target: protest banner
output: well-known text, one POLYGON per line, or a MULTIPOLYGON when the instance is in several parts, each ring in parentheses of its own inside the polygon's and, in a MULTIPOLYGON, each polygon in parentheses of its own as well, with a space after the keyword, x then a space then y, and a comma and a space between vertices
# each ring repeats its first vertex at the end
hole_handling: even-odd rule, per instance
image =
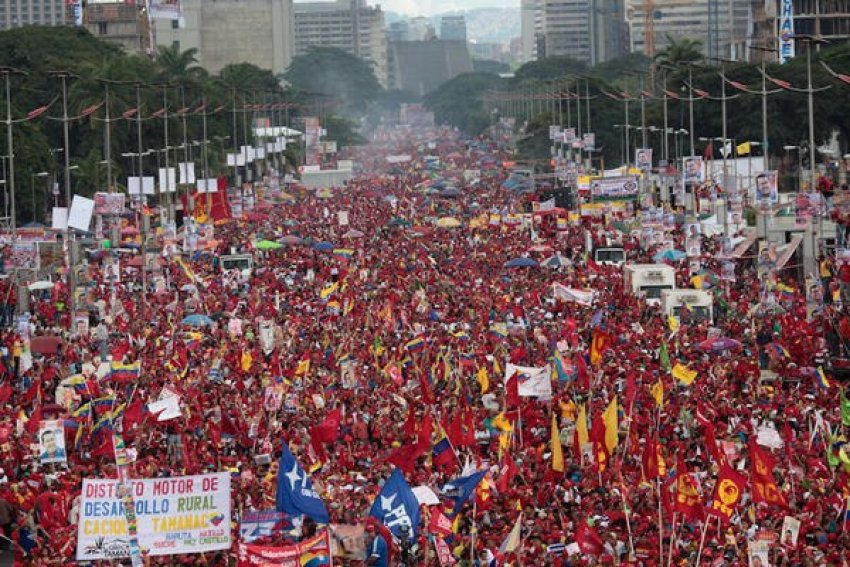
POLYGON ((246 543, 251 543, 260 538, 270 536, 282 530, 292 529, 292 525, 290 521, 290 517, 285 513, 274 510, 259 510, 255 511, 246 511, 242 513, 240 520, 240 539, 246 543))
POLYGON ((277 547, 253 545, 240 543, 237 558, 237 567, 302 567, 306 565, 331 565, 331 548, 328 530, 323 530, 315 536, 295 545, 277 547))
POLYGON ((590 186, 591 195, 594 200, 619 199, 627 199, 634 198, 638 191, 637 179, 633 176, 620 176, 618 177, 600 178, 592 180, 590 186))
MULTIPOLYGON (((129 483, 134 503, 139 545, 144 552, 152 556, 207 552, 229 548, 231 544, 230 525, 230 473, 213 473, 204 475, 150 479, 131 479, 129 483)), ((130 556, 128 525, 119 489, 119 481, 114 479, 84 479, 80 506, 76 557, 78 561, 112 560, 130 556)))

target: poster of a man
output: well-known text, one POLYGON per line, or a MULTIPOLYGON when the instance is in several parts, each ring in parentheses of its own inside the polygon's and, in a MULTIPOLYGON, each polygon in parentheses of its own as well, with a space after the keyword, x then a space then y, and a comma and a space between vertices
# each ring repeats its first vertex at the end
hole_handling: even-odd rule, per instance
POLYGON ((65 463, 67 459, 64 434, 64 426, 62 421, 57 420, 41 421, 39 432, 40 455, 39 459, 42 464, 55 463, 65 463))
POLYGON ((634 151, 636 151, 635 164, 636 168, 645 171, 651 170, 652 166, 652 148, 639 148, 634 151))
POLYGON ((703 161, 701 156, 692 156, 684 158, 684 179, 685 183, 694 184, 700 184, 703 180, 703 161))
POLYGON ((763 205, 770 204, 778 202, 777 173, 774 171, 766 171, 756 175, 756 202, 763 205))

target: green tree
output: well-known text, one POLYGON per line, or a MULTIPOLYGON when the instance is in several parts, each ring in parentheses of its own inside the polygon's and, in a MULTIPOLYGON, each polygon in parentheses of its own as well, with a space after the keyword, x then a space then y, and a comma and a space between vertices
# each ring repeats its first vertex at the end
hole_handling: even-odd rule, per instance
POLYGON ((553 80, 558 79, 566 75, 572 75, 585 74, 589 71, 586 64, 582 62, 571 58, 567 56, 555 56, 527 63, 517 69, 514 75, 516 82, 521 82, 531 80, 553 80))
POLYGON ((656 54, 655 59, 656 64, 674 67, 687 63, 695 63, 703 60, 702 46, 703 44, 701 40, 685 37, 678 39, 669 34, 666 34, 667 46, 656 54))
POLYGON ((449 124, 457 127, 469 135, 476 135, 492 124, 491 107, 484 105, 483 95, 488 91, 496 89, 505 82, 496 75, 479 73, 466 73, 444 83, 425 97, 425 105, 434 112, 436 121, 442 124, 449 124))

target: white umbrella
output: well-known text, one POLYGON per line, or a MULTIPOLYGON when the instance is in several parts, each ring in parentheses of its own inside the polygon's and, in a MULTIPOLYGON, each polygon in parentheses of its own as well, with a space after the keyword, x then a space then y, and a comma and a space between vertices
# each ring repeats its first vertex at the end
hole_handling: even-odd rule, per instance
POLYGON ((28 289, 31 291, 37 291, 41 290, 52 289, 54 285, 53 282, 47 281, 37 281, 28 285, 28 289))

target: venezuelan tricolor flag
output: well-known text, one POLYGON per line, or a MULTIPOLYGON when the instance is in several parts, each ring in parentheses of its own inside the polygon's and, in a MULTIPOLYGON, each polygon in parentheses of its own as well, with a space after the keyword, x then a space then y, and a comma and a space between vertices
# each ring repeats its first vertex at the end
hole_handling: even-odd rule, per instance
POLYGON ((816 374, 816 381, 819 386, 824 389, 828 389, 830 387, 830 383, 821 366, 818 366, 816 374))
POLYGON ((412 339, 405 344, 405 350, 409 352, 419 352, 423 351, 426 345, 425 340, 421 336, 417 336, 412 339))
POLYGON ((347 260, 352 258, 355 252, 353 249, 343 248, 335 248, 332 252, 333 255, 339 258, 347 260))

